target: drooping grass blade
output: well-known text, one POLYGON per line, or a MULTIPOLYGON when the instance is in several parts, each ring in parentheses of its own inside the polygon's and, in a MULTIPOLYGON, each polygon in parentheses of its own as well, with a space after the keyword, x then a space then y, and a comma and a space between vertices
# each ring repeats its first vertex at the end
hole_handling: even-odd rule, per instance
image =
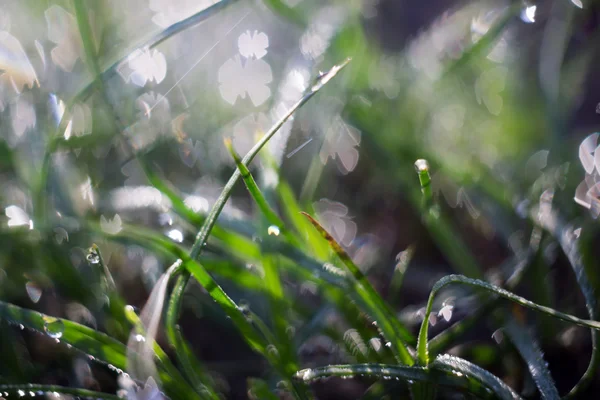
POLYGON ((585 327, 600 330, 600 322, 591 320, 582 319, 532 302, 511 292, 483 281, 469 278, 459 275, 448 275, 435 283, 430 293, 423 322, 419 332, 417 351, 419 362, 423 365, 429 365, 428 342, 428 333, 429 319, 433 306, 433 302, 436 295, 442 288, 450 284, 461 284, 471 286, 491 292, 501 297, 525 307, 554 317, 561 320, 585 327))
POLYGON ((341 377, 369 377, 388 380, 393 379, 405 380, 409 382, 420 382, 452 387, 465 390, 482 398, 496 397, 509 400, 520 399, 518 395, 498 378, 485 370, 465 360, 452 356, 445 355, 437 358, 429 367, 375 364, 332 365, 323 367, 302 370, 297 372, 296 377, 306 382, 310 382, 320 379, 334 376, 341 377))

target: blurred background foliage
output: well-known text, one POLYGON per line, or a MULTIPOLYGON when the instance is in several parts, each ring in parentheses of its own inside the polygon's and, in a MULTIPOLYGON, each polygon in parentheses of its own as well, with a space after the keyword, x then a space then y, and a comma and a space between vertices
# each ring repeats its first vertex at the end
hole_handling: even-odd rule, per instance
MULTIPOLYGON (((432 283, 452 271, 504 284, 537 241, 540 245, 519 289, 535 302, 585 316, 585 304, 557 235, 541 233, 538 206, 542 193, 552 198, 552 210, 581 237, 587 273, 598 288, 597 183, 600 156, 593 160, 597 137, 580 150, 580 142, 598 128, 597 66, 600 8, 593 0, 559 0, 543 2, 476 1, 310 0, 188 0, 70 1, 4 0, 0 1, 0 201, 5 213, 0 232, 0 300, 82 323, 126 343, 130 327, 117 301, 110 301, 106 279, 87 258, 91 243, 97 244, 123 302, 139 309, 173 258, 139 239, 145 231, 187 248, 235 166, 222 141, 231 137, 235 151, 244 155, 256 141, 331 66, 351 56, 352 63, 286 123, 250 167, 260 187, 292 226, 291 199, 297 199, 299 210, 312 212, 346 249, 412 333, 416 333, 432 283), (433 189, 444 223, 421 217, 421 191, 412 165, 419 157, 429 160, 433 189), (147 165, 198 219, 188 221, 174 211, 173 201, 144 174, 147 165), (573 200, 577 186, 587 181, 580 206, 573 200)), ((364 316, 360 316, 361 334, 340 310, 324 301, 319 284, 286 274, 281 277, 291 305, 285 319, 296 336, 301 367, 370 359, 379 338, 364 316), (363 342, 365 329, 376 341, 363 342)), ((249 377, 260 377, 276 388, 265 361, 250 350, 230 322, 198 285, 189 285, 180 324, 194 351, 226 398, 247 398, 249 377)), ((118 373, 43 335, 20 329, 4 317, 0 325, 0 380, 64 385, 113 392, 118 388, 118 373)), ((233 299, 268 319, 270 310, 264 296, 252 286, 264 272, 260 261, 244 258, 264 236, 264 221, 240 183, 219 219, 225 233, 210 240, 205 257, 206 266, 233 299)), ((521 317, 536 333, 560 393, 569 391, 586 369, 591 349, 587 330, 523 313, 521 317)), ((483 315, 478 324, 449 349, 499 375, 516 390, 535 398, 535 387, 515 349, 497 338, 493 315, 483 315)), ((443 300, 453 299, 449 318, 443 314, 431 330, 439 332, 478 307, 478 300, 461 289, 451 289, 443 300)), ((319 398, 359 398, 370 385, 361 379, 315 384, 319 398)), ((311 244, 303 249, 320 260, 329 256, 311 244)), ((597 377, 588 392, 600 389, 597 377)))

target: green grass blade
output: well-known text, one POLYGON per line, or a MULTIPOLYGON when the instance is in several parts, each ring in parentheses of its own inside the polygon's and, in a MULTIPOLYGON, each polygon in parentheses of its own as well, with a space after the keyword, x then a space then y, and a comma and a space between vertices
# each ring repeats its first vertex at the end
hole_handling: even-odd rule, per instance
MULTIPOLYGON (((590 318, 596 320, 600 319, 600 309, 598 305, 598 292, 594 289, 594 285, 590 279, 590 272, 592 275, 596 272, 586 267, 582 254, 579 247, 581 241, 576 237, 574 227, 567 225, 553 209, 548 212, 543 213, 539 220, 541 225, 558 241, 572 268, 585 300, 586 307, 590 318)), ((588 366, 584 374, 578 382, 565 397, 568 398, 575 398, 588 387, 591 382, 597 375, 597 371, 600 366, 600 352, 599 333, 593 329, 591 332, 592 346, 592 352, 588 366)), ((596 263, 591 263, 593 269, 596 263)))
POLYGON ((301 237, 307 242, 308 246, 318 258, 324 260, 328 259, 329 251, 327 244, 322 241, 317 233, 312 229, 311 225, 301 214, 302 210, 291 188, 287 183, 280 180, 276 190, 279 197, 282 208, 284 214, 294 227, 301 237))
MULTIPOLYGON (((319 90, 345 67, 351 61, 348 59, 340 65, 335 66, 327 73, 322 75, 312 88, 295 104, 290 108, 286 114, 279 119, 275 124, 250 150, 242 160, 243 164, 248 166, 258 153, 270 139, 293 114, 316 94, 319 90)), ((197 258, 201 252, 202 247, 205 243, 217 219, 230 195, 233 188, 241 176, 240 170, 236 170, 231 177, 225 186, 221 194, 215 203, 204 224, 200 230, 193 245, 191 253, 192 258, 197 258)))
POLYGON ((27 396, 31 396, 32 397, 40 395, 59 397, 59 394, 72 395, 78 398, 103 399, 116 400, 122 399, 119 396, 102 392, 97 392, 85 389, 81 389, 54 385, 47 385, 30 383, 28 384, 10 384, 0 385, 0 393, 8 393, 8 397, 12 397, 19 398, 27 396))
POLYGON ((509 400, 520 399, 520 396, 515 392, 499 378, 486 370, 468 361, 461 358, 449 355, 440 355, 430 366, 435 370, 443 371, 451 373, 457 376, 463 375, 470 378, 475 379, 477 383, 484 385, 494 393, 498 397, 504 400, 509 400))
MULTIPOLYGON (((94 358, 94 360, 111 366, 118 370, 124 371, 127 366, 126 346, 120 342, 103 333, 94 330, 86 326, 64 319, 52 317, 35 311, 27 310, 11 304, 0 302, 0 318, 4 319, 13 324, 20 325, 57 339, 94 358)), ((187 384, 182 380, 177 371, 166 363, 162 363, 159 375, 165 390, 171 396, 186 398, 196 398, 195 394, 187 384)), ((164 359, 168 362, 168 358, 164 359)))
POLYGON ((243 162, 233 147, 231 139, 227 139, 224 141, 227 149, 234 160, 242 178, 249 192, 259 208, 263 215, 271 226, 269 229, 273 229, 273 234, 277 235, 282 234, 289 242, 297 247, 300 245, 299 241, 292 235, 290 231, 286 228, 284 223, 270 206, 255 181, 247 166, 243 162))
POLYGON ((525 307, 554 317, 561 320, 592 329, 600 330, 600 322, 591 320, 582 319, 532 302, 511 292, 483 281, 469 278, 459 275, 449 275, 436 282, 431 290, 424 317, 419 333, 417 349, 418 359, 423 366, 429 364, 428 345, 428 333, 429 319, 433 306, 433 302, 436 295, 442 288, 450 284, 459 284, 471 286, 491 292, 501 297, 525 307))
POLYGON ((543 354, 537 342, 526 328, 520 325, 515 319, 511 317, 504 327, 504 329, 511 341, 515 346, 523 359, 526 363, 530 373, 539 390, 540 394, 543 399, 559 400, 560 396, 544 359, 543 354))
POLYGON ((303 213, 305 216, 322 236, 329 244, 334 252, 340 259, 355 279, 355 283, 354 288, 368 307, 379 327, 388 341, 392 342, 392 348, 399 361, 407 365, 411 365, 415 362, 410 355, 403 341, 410 337, 408 331, 402 326, 384 301, 372 286, 364 275, 354 263, 350 257, 328 232, 313 218, 309 214, 303 213))
POLYGON ((0 317, 13 324, 20 325, 49 336, 54 337, 80 351, 93 357, 99 361, 113 366, 118 369, 124 370, 126 367, 126 350, 124 345, 111 337, 86 326, 64 319, 52 317, 38 312, 29 310, 10 304, 0 301, 0 317))
MULTIPOLYGON (((167 317, 167 325, 176 326, 181 304, 181 298, 188 281, 186 275, 191 273, 209 293, 232 319, 244 335, 252 348, 264 354, 266 346, 234 302, 221 288, 204 268, 197 263, 197 267, 181 272, 185 275, 178 279, 171 297, 167 317)), ((271 129, 255 144, 242 161, 247 167, 268 141, 294 113, 298 109, 314 96, 324 85, 349 63, 349 59, 340 65, 334 67, 327 73, 320 77, 319 81, 283 116, 279 119, 271 129)), ((193 261, 198 258, 224 206, 231 194, 233 188, 241 176, 240 169, 236 169, 227 183, 199 231, 189 255, 193 261)), ((195 264, 188 262, 183 262, 186 268, 195 264)))
POLYGON ((416 366, 409 366, 377 364, 332 365, 298 371, 296 377, 308 383, 327 377, 368 377, 387 380, 392 379, 406 380, 410 383, 419 382, 442 385, 466 390, 483 398, 488 398, 493 394, 502 399, 519 399, 520 397, 498 378, 477 366, 457 357, 449 356, 441 356, 428 368, 416 366))
POLYGON ((434 202, 428 162, 424 159, 420 159, 415 162, 415 166, 419 180, 423 196, 421 204, 423 220, 435 242, 444 253, 455 268, 462 274, 471 277, 480 278, 483 276, 476 260, 468 248, 460 238, 442 213, 439 205, 434 202))

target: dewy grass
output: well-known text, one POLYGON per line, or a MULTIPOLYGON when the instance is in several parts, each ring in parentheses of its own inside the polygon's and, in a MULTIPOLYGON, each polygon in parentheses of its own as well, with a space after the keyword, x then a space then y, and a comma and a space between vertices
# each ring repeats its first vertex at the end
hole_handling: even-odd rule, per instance
MULTIPOLYGON (((235 327, 249 346, 272 365, 261 378, 248 380, 248 395, 257 398, 279 398, 274 389, 286 390, 299 399, 311 398, 310 382, 333 376, 405 381, 414 400, 429 399, 451 387, 468 396, 514 399, 520 396, 497 377, 469 361, 443 353, 488 314, 501 309, 506 300, 559 319, 592 329, 592 351, 587 371, 566 398, 583 394, 596 375, 599 362, 597 286, 590 279, 591 267, 584 264, 576 229, 563 221, 556 208, 548 207, 529 216, 535 230, 544 229, 549 232, 548 243, 558 244, 568 260, 584 298, 590 319, 583 319, 537 304, 513 293, 534 256, 540 257, 539 242, 507 268, 512 273, 501 288, 482 280, 483 272, 460 234, 447 219, 433 194, 428 163, 421 159, 416 164, 421 191, 408 172, 414 155, 431 155, 417 144, 408 144, 399 154, 378 142, 381 159, 400 167, 395 177, 408 188, 408 199, 420 212, 430 236, 459 275, 445 276, 432 287, 417 341, 350 256, 354 248, 344 249, 318 221, 303 212, 314 213, 310 205, 325 169, 318 157, 314 158, 298 202, 290 184, 279 178, 275 194, 278 204, 270 204, 250 172, 248 165, 280 127, 348 63, 344 63, 321 75, 307 93, 261 139, 242 160, 229 142, 225 143, 237 167, 211 211, 205 215, 190 211, 175 187, 161 177, 147 155, 134 153, 128 155, 137 158, 150 184, 170 200, 172 211, 180 215, 188 231, 200 227, 191 250, 148 228, 124 223, 120 232, 107 236, 96 223, 84 220, 72 241, 86 248, 98 236, 122 244, 136 244, 173 264, 158 280, 140 316, 125 304, 98 246, 92 245, 87 254, 96 290, 104 294, 110 304, 93 304, 107 316, 100 327, 111 335, 78 323, 0 301, 0 317, 14 326, 44 334, 120 374, 127 371, 139 379, 156 377, 166 395, 173 399, 222 398, 221 387, 197 358, 177 325, 184 292, 189 279, 194 276, 229 319, 227 324, 235 327), (429 322, 436 295, 448 284, 466 285, 491 294, 473 313, 429 341, 429 322), (335 346, 346 346, 346 364, 303 369, 299 349, 315 338, 328 337, 335 346), (243 221, 236 226, 219 217, 235 184, 242 178, 259 211, 258 221, 243 221), (174 365, 155 339, 160 328, 164 302, 169 302, 165 326, 178 366, 174 365), (315 309, 301 304, 302 296, 287 291, 290 279, 302 283, 307 292, 320 297, 315 309), (260 296, 269 316, 234 302, 239 292, 260 296), (171 295, 167 296, 169 279, 178 272, 179 276, 171 295), (236 288, 230 292, 220 287, 222 280, 236 288)), ((50 265, 68 282, 74 276, 80 278, 51 236, 55 216, 48 211, 58 196, 47 194, 53 156, 59 150, 73 150, 95 146, 119 135, 124 127, 107 96, 105 84, 123 58, 122 53, 111 59, 109 68, 103 69, 88 6, 78 1, 72 2, 85 60, 94 80, 70 101, 60 120, 51 124, 41 169, 31 192, 36 235, 0 231, 7 258, 14 253, 39 265, 50 265), (71 105, 90 96, 93 88, 99 92, 117 132, 64 139, 62 133, 71 117, 71 105)), ((424 125, 404 111, 393 117, 381 103, 364 101, 359 89, 365 82, 357 71, 349 85, 352 96, 348 110, 361 108, 361 116, 372 123, 364 140, 376 141, 387 132, 400 135, 424 125), (396 119, 410 127, 398 134, 396 119)), ((505 330, 544 398, 558 398, 558 393, 541 352, 542 345, 518 322, 503 312, 505 330)), ((507 7, 476 43, 441 68, 440 88, 456 74, 468 73, 475 60, 486 58, 522 5, 507 7)), ((0 396, 69 395, 91 398, 117 398, 111 394, 51 385, 29 384, 0 384, 0 396)), ((236 1, 223 0, 138 43, 152 48, 236 1)), ((474 178, 476 190, 506 212, 512 212, 512 199, 518 193, 499 190, 497 176, 474 178)), ((314 22, 280 0, 267 0, 265 5, 303 29, 314 22)), ((406 288, 401 269, 392 277, 387 298, 395 305, 401 303, 406 288)), ((334 41, 344 55, 358 36, 354 24, 335 34, 334 41)), ((402 89, 399 98, 410 97, 410 90, 402 89)), ((443 164, 443 157, 432 156, 435 165, 443 164)), ((485 171, 479 164, 471 178, 485 171)), ((35 276, 29 268, 23 275, 28 279, 35 276)), ((370 61, 356 68, 371 68, 370 61)), ((416 114, 427 115, 425 107, 416 114)))

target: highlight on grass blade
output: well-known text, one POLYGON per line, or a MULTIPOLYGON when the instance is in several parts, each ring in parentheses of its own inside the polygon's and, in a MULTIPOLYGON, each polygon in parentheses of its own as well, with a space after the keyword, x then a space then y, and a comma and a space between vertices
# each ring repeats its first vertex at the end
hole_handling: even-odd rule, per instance
POLYGON ((509 321, 505 324, 504 331, 515 346, 523 359, 527 365, 529 371, 535 383, 539 390, 541 397, 548 400, 558 400, 560 397, 547 365, 543 357, 543 354, 538 344, 527 329, 519 324, 515 318, 509 317, 509 321))
POLYGON ((404 380, 410 383, 420 382, 432 385, 440 385, 465 390, 472 394, 487 398, 492 394, 499 398, 508 400, 521 399, 514 391, 497 377, 483 369, 463 359, 448 355, 444 355, 437 358, 429 367, 376 364, 372 363, 362 364, 332 365, 322 367, 299 370, 294 377, 308 383, 324 378, 333 377, 351 378, 356 377, 368 377, 385 380, 404 380))
POLYGON ((332 249, 353 276, 355 284, 354 287, 360 297, 376 322, 386 338, 391 344, 391 348, 400 363, 411 365, 415 362, 410 354, 409 354, 404 341, 409 339, 411 335, 398 321, 396 317, 357 266, 356 266, 351 258, 336 240, 325 230, 321 224, 308 214, 303 212, 303 214, 329 244, 332 249))
POLYGON ((134 379, 145 382, 150 376, 159 381, 156 365, 154 359, 154 349, 155 339, 163 311, 166 293, 170 276, 175 270, 181 266, 183 260, 179 259, 159 278, 142 310, 139 320, 140 327, 134 325, 127 344, 127 371, 134 379))

